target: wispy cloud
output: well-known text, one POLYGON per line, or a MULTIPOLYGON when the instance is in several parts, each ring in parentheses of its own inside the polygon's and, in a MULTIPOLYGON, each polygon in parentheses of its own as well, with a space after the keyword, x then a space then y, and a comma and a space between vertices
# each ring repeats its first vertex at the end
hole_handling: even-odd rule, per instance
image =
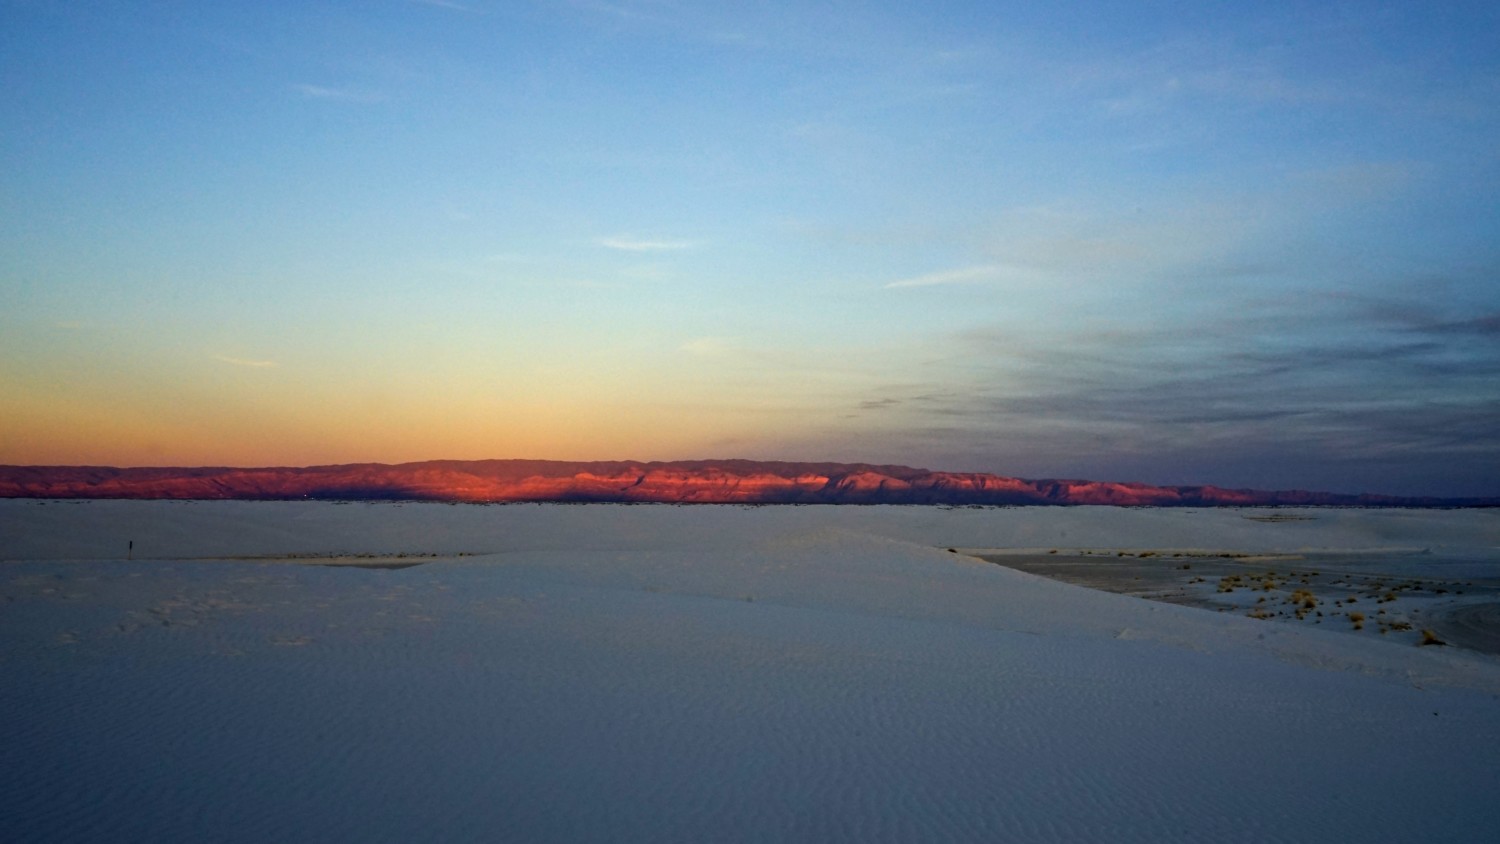
POLYGON ((1394 161, 1357 161, 1334 167, 1308 170, 1291 174, 1288 189, 1293 198, 1297 198, 1294 192, 1300 192, 1310 200, 1324 205, 1386 199, 1396 196, 1428 168, 1406 162, 1394 161))
POLYGON ((891 289, 958 284, 966 284, 1000 280, 1016 274, 1016 268, 1003 265, 993 264, 967 267, 931 273, 890 282, 884 285, 884 289, 891 289))
POLYGON ((1266 228, 1265 219, 1275 219, 1272 202, 1291 191, 1284 189, 1264 197, 1186 197, 1162 200, 1149 207, 1115 207, 1065 201, 1003 210, 978 226, 968 240, 951 242, 969 252, 970 263, 885 282, 882 289, 991 285, 1017 289, 1064 291, 1142 289, 1172 282, 1237 279, 1264 275, 1270 269, 1264 260, 1245 249, 1266 228))
POLYGON ((479 10, 468 5, 448 0, 409 0, 415 4, 428 6, 461 12, 472 13, 479 13, 479 10))
POLYGON ((278 365, 275 361, 265 360, 246 359, 219 355, 215 355, 214 359, 221 362, 237 366, 253 368, 270 368, 278 365))
POLYGON ((1492 313, 1483 316, 1437 323, 1420 327, 1417 330, 1435 334, 1445 334, 1468 335, 1500 340, 1500 313, 1492 313))
MULTIPOLYGON (((596 0, 564 0, 563 5, 615 27, 668 35, 682 40, 720 45, 729 47, 754 49, 785 42, 784 37, 774 39, 767 35, 761 12, 741 4, 711 4, 664 2, 660 0, 603 2, 596 0)), ((786 17, 796 11, 794 7, 777 8, 775 31, 792 30, 786 23, 786 17)))
POLYGON ((382 101, 384 97, 376 93, 299 83, 292 86, 294 90, 298 91, 304 98, 311 99, 360 103, 374 103, 382 101))
POLYGON ((854 429, 871 453, 926 465, 978 468, 1030 477, 1062 477, 1443 495, 1500 495, 1491 469, 1500 452, 1494 420, 1500 401, 1500 310, 1483 304, 1431 302, 1416 294, 1379 299, 1315 294, 1255 296, 1247 292, 1231 307, 1164 309, 1153 314, 1081 319, 1070 325, 1006 322, 943 333, 932 341, 944 354, 909 371, 894 367, 867 387, 853 391, 849 406, 866 421, 863 428, 838 425, 804 435, 821 448, 847 441, 854 429))
POLYGON ((599 245, 607 248, 625 251, 637 252, 682 250, 691 248, 695 245, 691 241, 671 239, 649 239, 623 235, 602 238, 597 241, 599 245))
POLYGON ((624 4, 599 2, 591 2, 587 0, 574 0, 570 5, 583 10, 599 13, 619 18, 638 20, 644 19, 657 20, 656 16, 647 15, 640 10, 624 4))

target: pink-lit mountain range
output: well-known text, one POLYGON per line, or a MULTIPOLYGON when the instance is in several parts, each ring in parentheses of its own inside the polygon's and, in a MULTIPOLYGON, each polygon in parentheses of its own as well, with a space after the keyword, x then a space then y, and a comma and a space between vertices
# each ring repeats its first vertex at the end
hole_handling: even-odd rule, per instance
POLYGON ((735 460, 656 462, 575 462, 516 460, 485 460, 260 468, 123 468, 56 466, 0 466, 0 498, 195 499, 283 500, 288 499, 408 500, 475 502, 516 502, 520 501, 793 504, 855 504, 1221 506, 1319 505, 1366 506, 1497 506, 1500 499, 1451 499, 1293 491, 1266 491, 1199 486, 1169 486, 1077 480, 1028 480, 981 473, 938 472, 904 466, 735 460))

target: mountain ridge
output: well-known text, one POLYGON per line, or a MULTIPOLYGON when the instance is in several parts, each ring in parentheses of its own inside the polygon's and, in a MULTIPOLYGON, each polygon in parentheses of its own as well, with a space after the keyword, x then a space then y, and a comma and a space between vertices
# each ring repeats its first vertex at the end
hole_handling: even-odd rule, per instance
POLYGON ((729 460, 646 461, 496 460, 438 460, 396 464, 364 463, 295 467, 142 467, 0 465, 0 498, 259 500, 317 499, 482 502, 556 502, 813 504, 1220 506, 1321 506, 1444 507, 1500 506, 1500 499, 1422 497, 1287 490, 1230 489, 1211 485, 1158 486, 1140 483, 1058 479, 1023 479, 986 473, 934 471, 899 465, 856 463, 729 460))

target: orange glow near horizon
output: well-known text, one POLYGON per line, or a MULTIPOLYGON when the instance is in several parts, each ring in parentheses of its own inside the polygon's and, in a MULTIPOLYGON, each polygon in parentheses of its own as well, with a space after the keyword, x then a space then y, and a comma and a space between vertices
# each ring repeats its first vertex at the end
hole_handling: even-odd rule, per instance
POLYGON ((202 466, 294 466, 365 462, 394 463, 436 459, 544 458, 566 460, 636 459, 663 460, 783 453, 777 447, 815 429, 840 429, 851 401, 845 373, 813 371, 788 381, 781 363, 743 363, 690 343, 687 352, 664 342, 615 357, 598 348, 533 350, 521 362, 446 349, 422 359, 385 346, 364 354, 287 345, 279 355, 219 355, 172 345, 136 345, 119 331, 58 330, 32 325, 34 342, 0 365, 0 463, 12 465, 202 466))
POLYGON ((665 459, 731 455, 744 445, 762 440, 764 427, 785 427, 798 415, 796 411, 746 407, 694 408, 684 404, 532 398, 512 401, 461 394, 453 399, 429 394, 420 402, 394 402, 370 393, 259 403, 221 403, 209 397, 186 396, 170 404, 121 398, 104 404, 61 395, 22 395, 9 399, 4 417, 0 417, 0 463, 18 465, 202 466, 288 466, 370 462, 395 463, 435 459, 541 458, 566 460, 665 459))

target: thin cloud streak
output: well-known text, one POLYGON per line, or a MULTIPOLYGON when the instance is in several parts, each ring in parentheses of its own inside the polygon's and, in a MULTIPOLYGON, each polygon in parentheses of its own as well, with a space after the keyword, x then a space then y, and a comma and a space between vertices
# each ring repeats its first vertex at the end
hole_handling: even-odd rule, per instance
POLYGON ((997 265, 980 265, 945 271, 937 272, 890 282, 884 285, 882 289, 893 289, 974 283, 1000 280, 1009 273, 1014 272, 1013 268, 997 265))
POLYGON ((300 83, 291 86, 305 98, 309 99, 335 101, 368 104, 380 102, 385 98, 378 94, 300 83))
POLYGON ((1006 474, 1067 473, 1088 477, 1157 482, 1212 482, 1418 494, 1493 494, 1493 479, 1485 467, 1500 459, 1500 435, 1492 424, 1500 404, 1500 350, 1494 342, 1497 315, 1430 312, 1406 302, 1407 320, 1393 321, 1390 307, 1371 308, 1367 300, 1288 298, 1244 305, 1238 314, 1174 314, 1134 326, 1080 325, 1066 332, 1014 324, 961 330, 932 340, 951 355, 925 365, 925 382, 879 386, 851 397, 850 410, 882 413, 881 429, 861 435, 867 447, 914 455, 989 455, 989 468, 1006 474))
POLYGON ((447 0, 410 0, 415 4, 433 7, 460 12, 477 14, 481 13, 479 10, 467 5, 447 0))
POLYGON ((278 366, 277 362, 269 360, 259 360, 238 358, 219 355, 215 355, 214 359, 224 363, 242 367, 255 368, 272 368, 278 366))
POLYGON ((682 240, 658 239, 644 239, 627 236, 602 237, 598 242, 599 245, 610 249, 635 252, 666 251, 673 251, 689 249, 694 246, 693 242, 682 240))

